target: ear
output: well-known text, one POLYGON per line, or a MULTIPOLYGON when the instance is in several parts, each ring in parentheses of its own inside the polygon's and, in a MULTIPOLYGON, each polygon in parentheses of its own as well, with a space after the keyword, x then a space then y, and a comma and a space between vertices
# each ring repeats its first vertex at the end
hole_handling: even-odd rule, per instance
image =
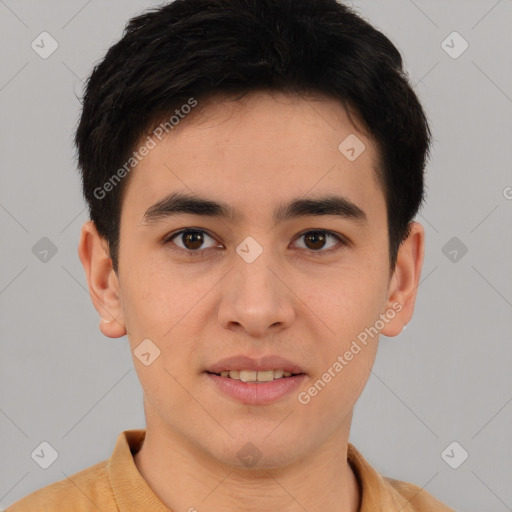
POLYGON ((82 227, 78 250, 79 257, 85 270, 90 295, 94 306, 101 318, 100 330, 106 337, 117 338, 126 335, 126 329, 123 314, 118 277, 113 269, 112 261, 109 255, 107 242, 99 235, 93 222, 88 220, 82 227))
POLYGON ((397 256, 397 260, 394 272, 390 280, 388 295, 388 299, 386 305, 387 317, 391 317, 391 311, 395 312, 394 316, 386 324, 381 333, 389 337, 397 336, 411 319, 413 315, 415 302, 424 258, 424 248, 425 236, 423 226, 415 221, 409 224, 410 230, 409 236, 404 240, 399 249, 397 256))

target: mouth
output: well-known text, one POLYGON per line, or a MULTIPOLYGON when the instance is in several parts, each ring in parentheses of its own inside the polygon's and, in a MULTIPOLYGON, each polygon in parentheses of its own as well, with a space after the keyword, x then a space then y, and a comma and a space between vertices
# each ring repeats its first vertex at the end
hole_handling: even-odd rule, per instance
POLYGON ((285 379, 305 374, 301 372, 292 372, 281 369, 272 369, 270 370, 261 370, 257 371, 247 370, 226 370, 216 373, 207 371, 206 373, 244 382, 250 382, 254 383, 265 382, 272 382, 270 381, 285 379))
POLYGON ((247 405, 268 405, 279 400, 291 399, 293 392, 303 385, 307 377, 306 373, 295 373, 281 369, 275 370, 222 370, 219 372, 208 371, 204 373, 210 383, 219 391, 224 395, 229 397, 240 403, 247 405))
POLYGON ((204 373, 211 384, 224 395, 244 404, 249 405, 268 405, 281 399, 285 400, 304 383, 307 378, 306 370, 294 362, 275 354, 259 355, 249 355, 239 354, 221 360, 205 369, 204 373))

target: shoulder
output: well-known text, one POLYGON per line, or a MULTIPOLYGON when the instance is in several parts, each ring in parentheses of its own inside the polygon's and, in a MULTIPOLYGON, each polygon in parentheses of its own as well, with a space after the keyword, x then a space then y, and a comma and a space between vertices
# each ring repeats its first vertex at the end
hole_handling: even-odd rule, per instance
POLYGON ((353 444, 349 443, 347 452, 348 460, 359 482, 362 493, 362 510, 377 510, 388 512, 394 511, 409 512, 457 512, 441 502, 425 490, 414 484, 381 475, 362 455, 353 444))
POLYGON ((102 504, 115 503, 106 468, 109 460, 105 460, 70 476, 46 486, 31 493, 7 508, 5 512, 54 512, 64 510, 76 512, 85 512, 101 510, 107 512, 109 508, 103 508, 102 504))
POLYGON ((433 496, 419 486, 406 482, 387 477, 382 477, 386 484, 397 494, 397 501, 403 508, 403 512, 456 512, 455 510, 442 503, 433 496))

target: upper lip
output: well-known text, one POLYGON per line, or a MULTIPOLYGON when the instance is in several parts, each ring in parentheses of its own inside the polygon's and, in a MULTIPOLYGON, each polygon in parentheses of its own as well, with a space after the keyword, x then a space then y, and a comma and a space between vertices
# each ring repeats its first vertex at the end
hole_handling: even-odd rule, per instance
POLYGON ((216 363, 209 367, 206 371, 212 373, 219 373, 223 371, 229 371, 233 370, 238 371, 244 370, 257 371, 280 369, 296 374, 306 373, 299 365, 277 355, 271 355, 258 358, 253 358, 243 355, 238 355, 221 359, 216 363))

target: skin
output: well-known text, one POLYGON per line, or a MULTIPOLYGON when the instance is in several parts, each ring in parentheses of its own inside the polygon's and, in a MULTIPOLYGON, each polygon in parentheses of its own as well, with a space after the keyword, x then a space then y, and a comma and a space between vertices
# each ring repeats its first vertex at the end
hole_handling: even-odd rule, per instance
MULTIPOLYGON (((222 394, 202 371, 223 357, 241 354, 257 357, 275 353, 300 364, 308 376, 298 392, 310 388, 347 349, 356 337, 397 304, 402 307, 380 332, 388 337, 397 336, 412 317, 424 256, 424 230, 420 224, 412 221, 410 235, 401 246, 393 274, 389 272, 386 203, 372 167, 377 153, 372 141, 354 127, 341 104, 333 100, 253 93, 235 102, 218 102, 207 107, 201 117, 187 119, 150 152, 131 174, 122 206, 118 275, 113 271, 106 244, 89 221, 83 225, 78 249, 94 304, 101 317, 100 328, 103 334, 114 339, 128 334, 134 365, 143 388, 147 430, 144 446, 133 458, 139 471, 164 504, 175 511, 194 508, 216 512, 244 509, 249 512, 266 510, 297 511, 358 511, 360 506, 360 489, 346 457, 353 408, 366 383, 376 355, 379 336, 375 336, 307 405, 299 403, 296 391, 269 405, 246 405, 222 394), (334 191, 344 195, 366 212, 369 221, 365 226, 337 216, 307 216, 275 224, 271 214, 276 205, 303 196, 324 195, 334 191), (147 208, 171 192, 184 192, 230 203, 241 216, 236 222, 182 213, 147 226, 142 219, 147 208), (164 237, 185 227, 207 229, 201 257, 171 251, 172 243, 163 244, 164 237), (347 246, 327 237, 325 250, 338 246, 336 251, 320 254, 301 232, 314 229, 331 231, 349 239, 347 246), (365 143, 367 149, 352 163, 337 148, 352 133, 365 143), (161 349, 160 356, 147 367, 132 353, 146 337, 161 349), (234 250, 249 235, 261 245, 263 253, 249 265, 234 250), (256 467, 246 468, 236 454, 249 441, 263 454, 256 467)), ((183 237, 175 237, 174 242, 183 248, 183 237)))

